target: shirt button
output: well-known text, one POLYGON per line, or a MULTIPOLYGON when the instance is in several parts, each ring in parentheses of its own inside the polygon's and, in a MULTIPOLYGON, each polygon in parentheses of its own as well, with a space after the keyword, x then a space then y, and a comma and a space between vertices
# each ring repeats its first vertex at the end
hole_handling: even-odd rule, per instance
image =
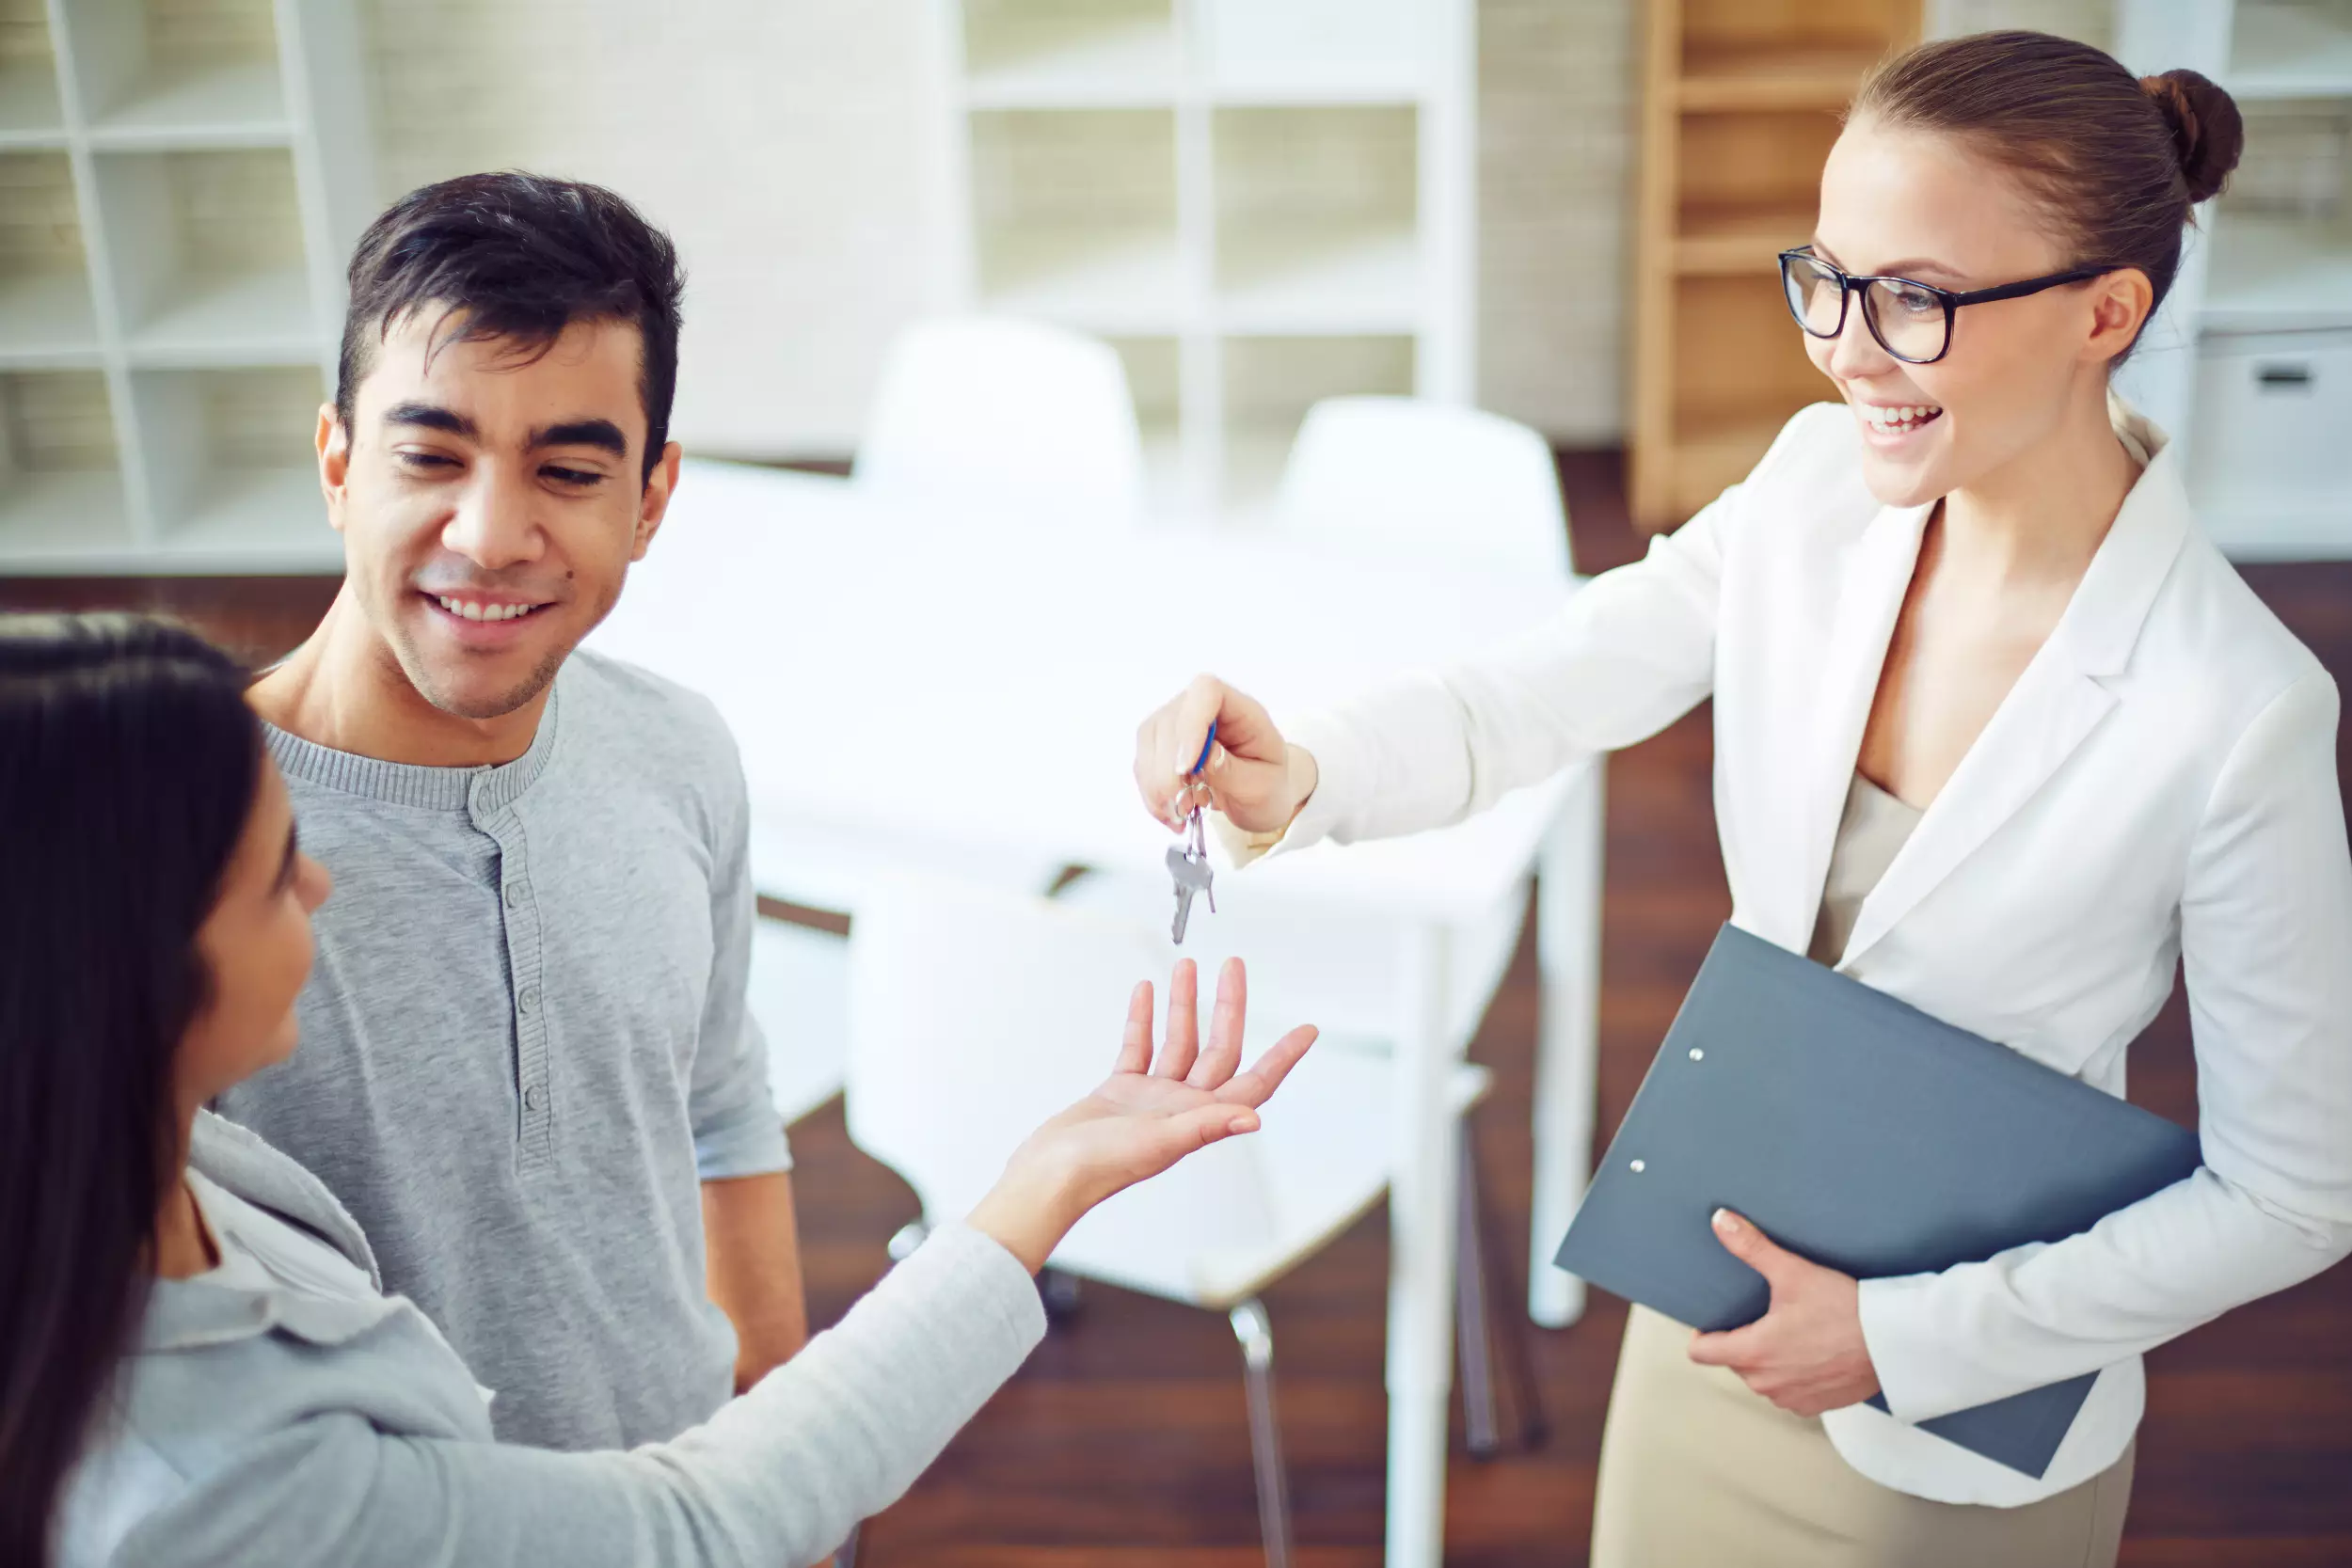
POLYGON ((534 1014, 539 1006, 540 994, 538 987, 532 986, 524 988, 517 998, 519 1009, 525 1015, 534 1014))
POLYGON ((536 1110, 541 1103, 543 1097, 539 1087, 535 1085, 526 1087, 523 1096, 523 1102, 526 1108, 536 1110))
POLYGON ((506 905, 510 910, 519 909, 528 895, 528 883, 521 880, 517 880, 506 886, 504 897, 506 905))

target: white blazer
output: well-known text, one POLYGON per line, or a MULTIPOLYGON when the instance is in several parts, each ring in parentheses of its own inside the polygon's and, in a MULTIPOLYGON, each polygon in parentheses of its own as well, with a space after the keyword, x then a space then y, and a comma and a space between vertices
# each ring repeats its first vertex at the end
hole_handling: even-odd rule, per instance
MULTIPOLYGON (((1892 1415, 1859 1404, 1824 1417, 1829 1436, 1854 1469, 1894 1489, 1945 1501, 2015 1507, 2081 1482, 2119 1459, 2143 1409, 2142 1353, 2242 1303, 2301 1281, 2352 1252, 2352 879, 2334 751, 2338 698, 2332 679, 2193 528, 2176 461, 2158 433, 2117 404, 2118 432, 2153 452, 2063 614, 1861 910, 1839 971, 2111 1093, 2123 1092, 2126 1047, 2160 1009, 2185 960, 2199 1070, 2202 1169, 2074 1237, 1931 1274, 1862 1283, 1861 1323, 1892 1415), (1911 1423, 2096 1370, 2098 1381, 2044 1478, 2037 1481, 1915 1429, 1911 1423)), ((1586 755, 1643 739, 1712 695, 1716 818, 1739 927, 1802 954, 1813 933, 1836 832, 1888 643, 1931 508, 1881 507, 1862 482, 1860 436, 1842 404, 1796 415, 1751 475, 1631 565, 1596 577, 1549 624, 1462 667, 1405 682, 1284 728, 1318 759, 1320 785, 1278 847, 1402 833, 1454 821, 1586 755)))

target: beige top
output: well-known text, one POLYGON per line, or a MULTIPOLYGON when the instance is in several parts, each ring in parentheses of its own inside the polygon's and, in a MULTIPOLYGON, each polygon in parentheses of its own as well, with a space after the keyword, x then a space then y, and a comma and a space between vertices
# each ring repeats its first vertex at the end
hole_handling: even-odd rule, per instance
POLYGON ((1845 952, 1864 900, 1881 880, 1923 815, 1856 771, 1849 789, 1827 875, 1820 908, 1807 955, 1816 961, 1834 968, 1845 952))

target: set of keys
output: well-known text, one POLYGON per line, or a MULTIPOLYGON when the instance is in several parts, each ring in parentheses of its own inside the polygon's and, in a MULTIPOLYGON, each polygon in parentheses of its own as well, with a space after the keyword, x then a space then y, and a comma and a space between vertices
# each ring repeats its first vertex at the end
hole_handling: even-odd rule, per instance
MULTIPOLYGON (((1174 883, 1175 911, 1172 927, 1172 942, 1180 946, 1184 939, 1194 897, 1206 895, 1212 914, 1216 911, 1212 869, 1207 850, 1202 807, 1196 801, 1191 808, 1185 840, 1182 845, 1169 847, 1165 857, 1174 883)), ((1213 722, 1196 768, 1186 777, 1196 782, 1204 770, 1216 741, 1216 728, 1213 722)))

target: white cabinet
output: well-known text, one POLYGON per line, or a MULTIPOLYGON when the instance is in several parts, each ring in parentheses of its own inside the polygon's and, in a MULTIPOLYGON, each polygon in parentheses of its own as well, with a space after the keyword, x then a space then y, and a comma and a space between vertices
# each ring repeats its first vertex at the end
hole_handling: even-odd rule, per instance
POLYGON ((315 411, 331 386, 348 251, 375 208, 357 25, 348 0, 49 0, 45 8, 18 1, 0 23, 0 573, 306 571, 339 568, 341 545, 326 522, 310 454, 315 411))
POLYGON ((2247 124, 2246 155, 2223 194, 2201 211, 2180 278, 2119 384, 2184 446, 2193 496, 2207 531, 2231 554, 2245 559, 2352 557, 2352 477, 2342 462, 2352 422, 2352 0, 2125 0, 2119 11, 2118 54, 2135 72, 2193 68, 2222 83, 2238 101, 2247 124))
POLYGON ((1041 318, 1106 337, 1123 356, 1135 388, 1159 515, 1244 524, 1270 496, 1281 455, 1313 396, 1388 390, 1467 403, 1474 392, 1474 0, 936 0, 945 47, 944 138, 954 232, 946 293, 958 307, 1041 318))

